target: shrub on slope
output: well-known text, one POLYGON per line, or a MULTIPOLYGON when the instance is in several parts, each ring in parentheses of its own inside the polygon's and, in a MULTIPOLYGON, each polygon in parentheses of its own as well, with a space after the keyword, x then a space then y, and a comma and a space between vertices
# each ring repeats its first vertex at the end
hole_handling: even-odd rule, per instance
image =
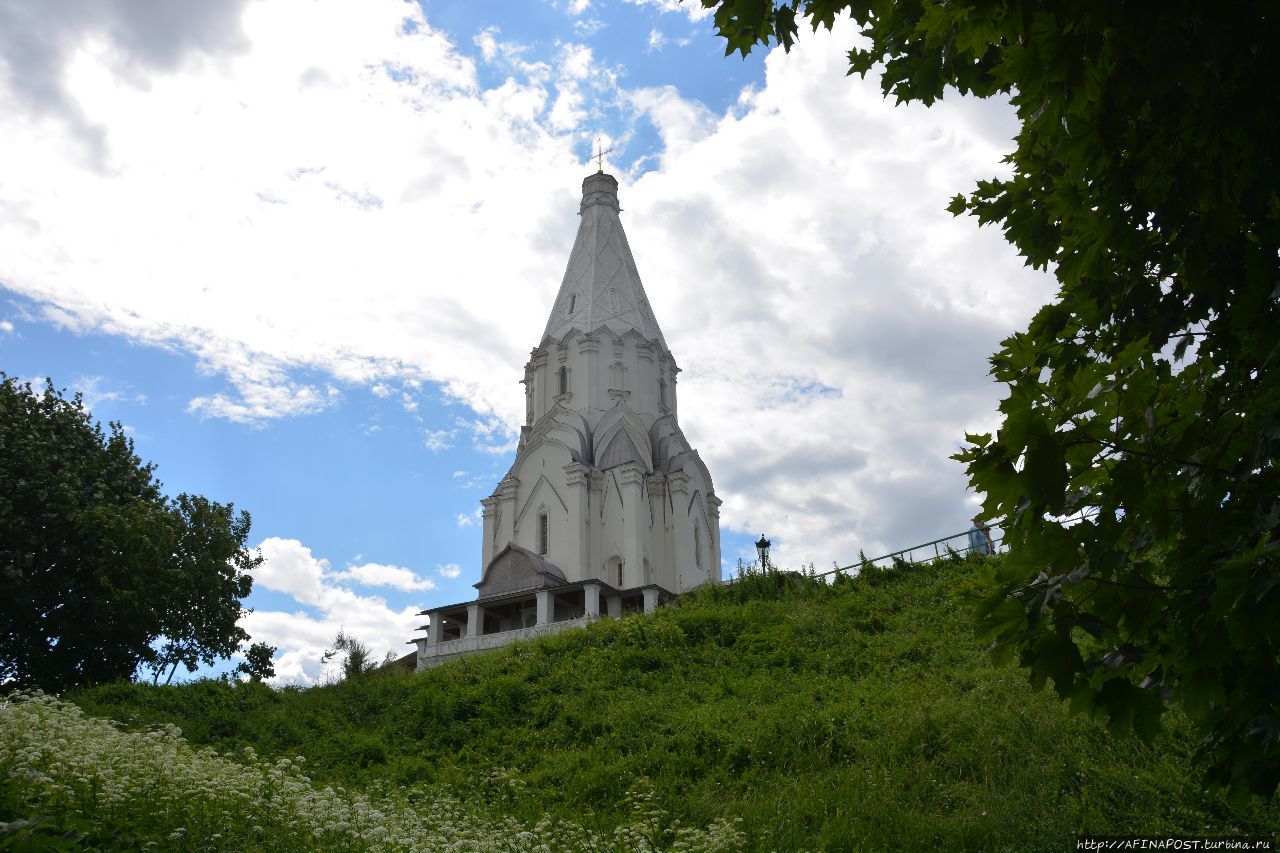
POLYGON ((653 781, 658 805, 689 825, 740 816, 753 845, 765 850, 909 847, 1060 849, 1078 833, 1274 833, 1275 812, 1257 800, 1235 807, 1198 791, 1186 732, 1177 721, 1151 745, 1111 738, 1097 721, 1071 716, 1051 694, 1031 692, 1021 671, 992 668, 973 639, 968 609, 958 600, 976 565, 965 562, 875 570, 830 585, 783 573, 692 593, 654 615, 611 620, 414 675, 368 678, 307 690, 199 683, 162 690, 132 684, 81 692, 73 698, 89 711, 133 723, 175 722, 195 741, 234 749, 249 744, 263 754, 304 754, 315 776, 355 785, 380 780, 445 784, 465 797, 492 797, 484 781, 496 768, 510 768, 521 783, 509 795, 513 812, 527 820, 548 812, 607 829, 626 820, 625 792, 641 775, 653 781))

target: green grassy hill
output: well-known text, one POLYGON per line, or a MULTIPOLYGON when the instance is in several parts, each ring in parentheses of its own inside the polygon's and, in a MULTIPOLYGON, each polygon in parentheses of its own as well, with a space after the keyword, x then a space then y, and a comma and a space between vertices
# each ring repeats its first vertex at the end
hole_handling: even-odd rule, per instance
POLYGON ((705 826, 715 818, 741 818, 751 849, 1066 849, 1076 834, 1267 834, 1280 828, 1274 805, 1255 800, 1235 806, 1199 792, 1189 736, 1176 716, 1152 745, 1111 737, 1099 722, 1069 714, 1050 692, 1034 693, 1019 670, 992 668, 974 641, 962 590, 976 569, 971 561, 873 571, 831 586, 790 575, 754 576, 729 587, 698 591, 656 614, 602 621, 587 628, 454 663, 420 675, 381 675, 307 690, 201 682, 165 688, 119 684, 71 696, 86 712, 136 726, 174 722, 191 742, 227 752, 251 745, 260 755, 305 756, 311 777, 357 790, 385 782, 442 785, 465 801, 500 803, 504 812, 532 822, 549 813, 606 831, 627 818, 626 792, 640 776, 651 780, 657 804, 685 824, 705 826))

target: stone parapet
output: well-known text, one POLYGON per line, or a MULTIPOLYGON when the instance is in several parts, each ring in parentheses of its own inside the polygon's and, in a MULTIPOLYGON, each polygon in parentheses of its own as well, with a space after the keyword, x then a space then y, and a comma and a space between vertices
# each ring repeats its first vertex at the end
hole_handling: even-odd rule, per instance
POLYGON ((476 636, 436 643, 418 641, 417 670, 435 667, 447 661, 503 647, 511 643, 554 634, 567 629, 584 627, 601 616, 597 614, 532 627, 476 636))

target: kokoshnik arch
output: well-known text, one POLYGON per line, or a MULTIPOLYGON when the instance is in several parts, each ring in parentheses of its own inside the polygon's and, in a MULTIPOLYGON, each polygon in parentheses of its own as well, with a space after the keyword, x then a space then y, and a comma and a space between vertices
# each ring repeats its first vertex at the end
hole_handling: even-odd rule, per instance
POLYGON ((483 571, 476 600, 424 611, 427 636, 415 639, 419 671, 457 655, 498 647, 514 640, 585 624, 601 615, 653 609, 676 594, 703 583, 721 580, 719 505, 708 470, 677 424, 677 366, 650 306, 620 220, 616 178, 599 171, 584 180, 579 227, 568 266, 539 345, 533 349, 524 370, 526 415, 514 464, 483 503, 483 571))

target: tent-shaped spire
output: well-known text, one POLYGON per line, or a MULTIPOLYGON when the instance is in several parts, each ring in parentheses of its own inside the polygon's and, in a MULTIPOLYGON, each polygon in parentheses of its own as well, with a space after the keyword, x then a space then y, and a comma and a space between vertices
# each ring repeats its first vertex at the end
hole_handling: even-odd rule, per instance
POLYGON ((634 329, 647 340, 657 340, 664 350, 666 345, 649 303, 619 217, 620 209, 617 197, 618 182, 610 175, 599 171, 583 180, 583 198, 580 209, 581 221, 563 280, 551 312, 543 337, 561 338, 573 327, 586 334, 605 326, 618 334, 634 329))

